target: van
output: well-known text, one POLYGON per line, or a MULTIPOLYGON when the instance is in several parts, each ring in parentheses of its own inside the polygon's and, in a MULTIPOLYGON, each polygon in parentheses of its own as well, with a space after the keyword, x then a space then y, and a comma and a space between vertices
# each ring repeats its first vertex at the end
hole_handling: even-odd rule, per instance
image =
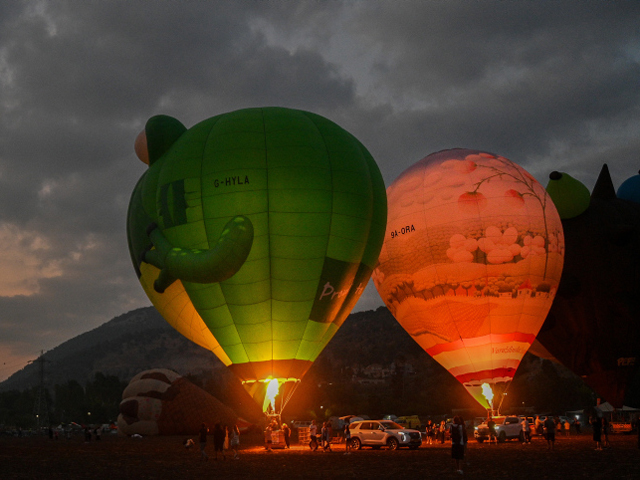
POLYGON ((420 418, 416 415, 409 416, 402 416, 397 418, 396 422, 406 428, 413 429, 418 428, 421 424, 420 418))

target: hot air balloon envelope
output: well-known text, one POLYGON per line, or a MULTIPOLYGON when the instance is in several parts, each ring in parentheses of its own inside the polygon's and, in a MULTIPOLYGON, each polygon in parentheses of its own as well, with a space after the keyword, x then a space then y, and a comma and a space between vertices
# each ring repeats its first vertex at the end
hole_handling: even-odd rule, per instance
POLYGON ((407 332, 435 359, 453 374, 484 407, 493 408, 483 393, 482 384, 501 387, 512 379, 523 356, 535 338, 552 303, 561 274, 564 245, 561 222, 542 185, 523 169, 504 157, 476 150, 454 149, 431 154, 403 172, 388 189, 389 216, 385 238, 378 266, 373 276, 377 289, 387 306, 407 332))
POLYGON ((186 337, 212 351, 243 380, 251 384, 251 394, 263 396, 267 379, 298 382, 340 326, 360 296, 378 259, 386 222, 386 197, 382 177, 371 155, 357 139, 330 120, 308 112, 274 107, 241 110, 207 119, 188 130, 172 117, 159 116, 151 118, 136 142, 138 156, 150 165, 133 192, 128 215, 128 232, 131 257, 143 288, 165 319, 186 337))

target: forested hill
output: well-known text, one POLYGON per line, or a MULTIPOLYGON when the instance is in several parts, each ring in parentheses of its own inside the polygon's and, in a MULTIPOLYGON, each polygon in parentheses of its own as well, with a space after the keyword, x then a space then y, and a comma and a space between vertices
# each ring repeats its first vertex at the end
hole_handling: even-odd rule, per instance
MULTIPOLYGON (((364 379, 377 379, 388 384, 399 379, 395 365, 403 365, 403 385, 405 408, 414 411, 442 411, 458 403, 467 404, 471 401, 460 384, 443 368, 421 349, 401 327, 384 306, 376 310, 352 313, 318 358, 306 376, 301 389, 309 388, 309 395, 320 394, 314 388, 325 383, 347 385, 352 389, 345 396, 354 398, 361 394, 368 400, 381 393, 374 387, 372 391, 359 387, 364 379)), ((166 322, 152 306, 132 311, 115 318, 101 326, 67 341, 44 354, 45 366, 45 386, 51 391, 54 386, 76 381, 83 386, 99 373, 127 382, 137 373, 152 368, 168 368, 206 384, 209 379, 216 379, 211 386, 212 392, 222 399, 225 388, 239 383, 226 367, 210 352, 185 339, 166 322)), ((512 393, 518 392, 522 398, 539 406, 562 404, 571 409, 584 402, 585 391, 581 380, 562 367, 527 353, 511 388, 512 393)), ((0 391, 17 390, 22 391, 40 385, 40 363, 35 361, 0 384, 0 391)), ((393 399, 379 398, 387 406, 393 399)), ((382 389, 392 395, 394 389, 382 389)))
MULTIPOLYGON (((49 386, 75 380, 82 384, 92 379, 97 372, 115 376, 126 381, 139 372, 151 368, 169 368, 179 373, 196 375, 223 367, 222 363, 210 352, 196 345, 183 337, 168 324, 153 307, 145 307, 120 315, 99 327, 69 340, 44 354, 45 366, 45 382, 49 386)), ((415 355, 426 355, 398 324, 384 306, 374 311, 352 313, 321 355, 337 366, 368 365, 374 363, 390 364, 399 351, 415 355)), ((22 390, 38 385, 40 364, 35 362, 17 372, 4 382, 0 383, 0 390, 22 390)))
MULTIPOLYGON (((196 374, 223 365, 212 353, 196 345, 183 337, 168 324, 153 307, 145 307, 121 315, 95 329, 75 337, 48 351, 43 356, 45 363, 45 382, 48 387, 74 380, 82 384, 94 377, 97 372, 116 376, 125 382, 139 372, 151 368, 169 368, 184 374, 192 373, 196 374)), ((38 385, 40 364, 34 361, 0 384, 0 390, 22 390, 38 385)))

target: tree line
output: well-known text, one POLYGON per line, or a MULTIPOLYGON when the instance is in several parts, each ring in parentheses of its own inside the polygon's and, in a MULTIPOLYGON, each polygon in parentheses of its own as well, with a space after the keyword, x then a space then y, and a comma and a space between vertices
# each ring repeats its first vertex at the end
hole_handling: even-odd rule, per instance
MULTIPOLYGON (((84 386, 75 380, 70 380, 63 384, 56 384, 53 389, 45 388, 40 410, 42 415, 46 406, 50 425, 68 424, 72 422, 82 425, 111 423, 117 420, 122 393, 127 384, 116 376, 103 374, 98 372, 91 381, 86 382, 84 386)), ((0 392, 0 426, 7 428, 14 428, 29 429, 37 425, 36 410, 39 394, 39 386, 21 391, 15 390, 0 392)))

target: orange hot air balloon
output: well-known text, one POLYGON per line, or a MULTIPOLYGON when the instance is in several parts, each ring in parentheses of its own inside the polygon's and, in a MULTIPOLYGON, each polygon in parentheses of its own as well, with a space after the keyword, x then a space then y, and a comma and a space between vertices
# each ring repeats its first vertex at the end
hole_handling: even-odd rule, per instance
POLYGON ((404 171, 388 189, 388 220, 384 244, 373 278, 380 295, 403 328, 435 359, 457 378, 481 405, 493 409, 485 383, 492 387, 497 399, 512 379, 521 360, 538 333, 550 308, 559 283, 563 265, 564 241, 561 220, 545 189, 525 170, 506 158, 478 150, 454 149, 431 154, 404 171))

